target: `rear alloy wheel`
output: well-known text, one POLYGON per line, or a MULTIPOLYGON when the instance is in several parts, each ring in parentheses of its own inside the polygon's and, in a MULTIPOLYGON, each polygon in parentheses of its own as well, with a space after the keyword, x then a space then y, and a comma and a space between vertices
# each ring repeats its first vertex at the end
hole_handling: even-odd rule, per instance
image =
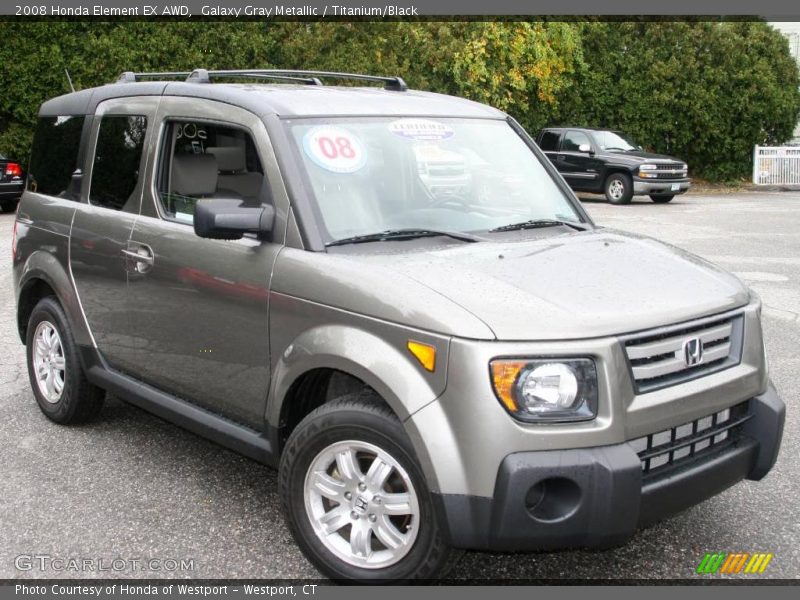
POLYGON ((103 390, 89 382, 82 367, 67 318, 56 298, 51 296, 41 299, 34 308, 29 318, 26 336, 26 353, 30 383, 39 407, 48 418, 60 424, 73 424, 85 422, 95 417, 101 409, 105 395, 103 390))
POLYGON ((667 203, 671 201, 674 197, 674 195, 650 195, 651 200, 655 203, 667 203))
POLYGON ((606 180, 604 189, 606 197, 611 204, 629 204, 633 195, 633 185, 631 177, 624 173, 612 173, 606 180))

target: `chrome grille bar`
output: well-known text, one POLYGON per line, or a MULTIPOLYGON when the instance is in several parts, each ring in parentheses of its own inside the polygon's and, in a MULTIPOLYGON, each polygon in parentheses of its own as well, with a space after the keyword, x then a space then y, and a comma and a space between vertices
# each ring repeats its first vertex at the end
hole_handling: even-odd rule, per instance
POLYGON ((706 375, 738 364, 741 359, 744 320, 741 314, 700 320, 693 323, 683 324, 625 337, 623 340, 631 374, 637 393, 643 393, 706 375), (689 345, 693 351, 686 352, 689 345))

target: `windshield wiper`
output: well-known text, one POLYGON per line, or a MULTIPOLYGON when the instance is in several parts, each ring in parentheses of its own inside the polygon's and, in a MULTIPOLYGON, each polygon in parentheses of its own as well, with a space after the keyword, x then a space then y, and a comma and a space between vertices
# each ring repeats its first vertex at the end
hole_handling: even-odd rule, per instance
POLYGON ((481 239, 466 233, 425 229, 395 229, 374 233, 354 236, 332 241, 326 244, 326 247, 370 242, 389 241, 407 240, 425 237, 446 236, 458 240, 466 242, 477 242, 481 239))
POLYGON ((582 224, 567 221, 548 219, 538 219, 534 220, 529 220, 517 223, 502 226, 489 230, 491 232, 503 232, 539 228, 559 226, 566 226, 578 231, 585 231, 586 227, 582 224))

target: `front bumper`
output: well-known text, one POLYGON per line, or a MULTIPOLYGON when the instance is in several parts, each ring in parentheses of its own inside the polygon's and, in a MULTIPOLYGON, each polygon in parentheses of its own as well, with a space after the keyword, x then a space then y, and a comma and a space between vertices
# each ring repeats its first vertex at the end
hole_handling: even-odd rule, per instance
POLYGON ((461 495, 435 495, 438 507, 448 526, 451 543, 458 548, 509 551, 579 547, 605 547, 619 544, 631 537, 637 528, 650 524, 705 500, 743 479, 759 480, 772 468, 777 457, 783 430, 785 405, 771 386, 765 394, 751 398, 747 404, 748 418, 726 444, 665 471, 665 475, 644 477, 642 462, 632 444, 626 443, 591 448, 513 453, 501 463, 492 498, 461 495))
POLYGON ((677 180, 662 180, 654 179, 646 180, 634 177, 633 185, 634 185, 634 195, 677 195, 685 193, 691 186, 691 182, 688 178, 677 180), (676 185, 678 189, 673 189, 676 185))

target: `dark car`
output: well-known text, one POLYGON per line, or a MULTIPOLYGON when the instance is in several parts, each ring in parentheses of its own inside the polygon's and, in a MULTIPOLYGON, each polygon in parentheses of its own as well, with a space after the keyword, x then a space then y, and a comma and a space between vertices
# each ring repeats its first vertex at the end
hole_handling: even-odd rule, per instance
POLYGON ((19 162, 11 160, 0 154, 0 209, 4 212, 9 212, 15 208, 24 188, 25 174, 19 162))
POLYGON ((616 204, 628 204, 634 195, 648 195, 655 203, 665 203, 671 201, 675 195, 685 193, 691 185, 687 164, 678 158, 646 151, 622 132, 605 129, 567 127, 541 129, 535 140, 574 191, 604 193, 609 202, 616 204))

